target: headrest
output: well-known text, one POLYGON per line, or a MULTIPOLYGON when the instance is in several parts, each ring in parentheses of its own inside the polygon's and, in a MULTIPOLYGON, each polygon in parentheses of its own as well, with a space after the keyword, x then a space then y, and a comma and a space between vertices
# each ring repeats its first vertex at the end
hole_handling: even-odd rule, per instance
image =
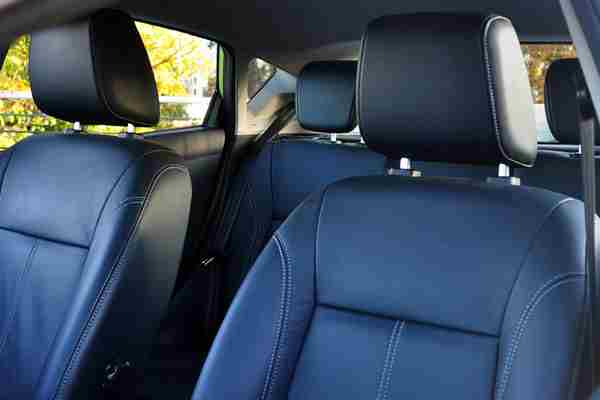
MULTIPOLYGON (((556 140, 563 144, 580 144, 580 137, 578 117, 579 112, 578 107, 576 82, 575 76, 584 74, 577 59, 564 59, 555 61, 551 64, 546 75, 545 86, 545 105, 547 118, 550 129, 556 140)), ((596 129, 596 143, 600 143, 599 137, 600 133, 596 129)))
POLYGON ((352 131, 356 126, 355 99, 355 90, 357 63, 353 61, 322 61, 308 63, 301 71, 298 79, 296 95, 296 108, 297 120, 302 127, 309 130, 323 132, 339 133, 352 131))
POLYGON ((36 104, 44 113, 64 120, 86 124, 126 125, 130 123, 140 126, 149 126, 158 123, 160 112, 156 84, 146 50, 133 21, 127 14, 113 10, 103 10, 85 19, 34 33, 31 40, 29 70, 33 97, 36 104))
POLYGON ((363 37, 359 70, 357 97, 360 129, 365 141, 370 148, 393 159, 405 157, 417 160, 478 164, 492 164, 503 163, 515 166, 532 166, 536 157, 537 139, 532 96, 527 74, 518 39, 511 22, 506 18, 497 16, 421 14, 382 17, 370 23, 363 37))

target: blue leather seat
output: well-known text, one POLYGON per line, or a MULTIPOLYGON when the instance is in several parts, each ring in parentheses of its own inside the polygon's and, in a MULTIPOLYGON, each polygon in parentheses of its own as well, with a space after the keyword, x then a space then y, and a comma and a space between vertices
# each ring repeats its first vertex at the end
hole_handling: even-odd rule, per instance
MULTIPOLYGON (((381 176, 343 179, 308 197, 274 234, 241 287, 213 345, 195 390, 194 399, 288 399, 373 398, 564 399, 569 394, 579 338, 578 317, 583 301, 584 255, 584 223, 582 202, 560 194, 499 180, 487 182, 429 177, 381 176)), ((530 167, 535 162, 536 140, 531 94, 518 40, 510 22, 502 17, 421 14, 379 18, 370 24, 363 38, 357 91, 360 128, 369 147, 391 159, 408 158, 429 161, 530 167)))
MULTIPOLYGON (((174 284, 188 221, 191 195, 190 177, 179 156, 162 147, 142 140, 79 133, 33 135, 0 155, 0 400, 97 399, 108 395, 113 382, 143 363, 174 284)), ((67 120, 87 123, 152 125, 158 121, 158 97, 150 64, 133 21, 127 16, 115 11, 101 11, 90 18, 32 34, 30 74, 35 101, 44 112, 67 120)))

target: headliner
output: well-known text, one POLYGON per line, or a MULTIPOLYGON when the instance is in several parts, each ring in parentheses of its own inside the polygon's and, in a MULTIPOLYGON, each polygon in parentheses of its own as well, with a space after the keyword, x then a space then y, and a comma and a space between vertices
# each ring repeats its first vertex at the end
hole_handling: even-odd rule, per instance
POLYGON ((222 41, 249 54, 259 56, 295 73, 308 61, 320 58, 353 58, 358 54, 358 41, 368 21, 379 16, 398 13, 431 12, 494 12, 512 18, 522 41, 569 41, 567 29, 557 0, 390 0, 259 0, 255 1, 239 0, 196 1, 186 0, 123 0, 120 6, 137 17, 175 27, 222 41))

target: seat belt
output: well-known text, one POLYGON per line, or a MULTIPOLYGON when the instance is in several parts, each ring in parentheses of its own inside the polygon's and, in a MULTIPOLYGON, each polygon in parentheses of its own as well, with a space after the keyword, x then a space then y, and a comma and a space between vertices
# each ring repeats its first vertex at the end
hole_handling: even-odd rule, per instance
MULTIPOLYGON (((241 199, 230 198, 233 196, 226 196, 230 201, 223 205, 219 219, 213 226, 209 236, 208 251, 202 259, 200 263, 200 267, 207 267, 213 264, 219 264, 225 254, 226 247, 239 211, 241 204, 241 199), (225 210, 233 205, 233 210, 225 210)), ((246 157, 256 157, 262 150, 288 123, 295 115, 295 103, 291 102, 277 111, 275 119, 271 123, 249 146, 245 154, 246 157)), ((238 198, 243 195, 243 191, 240 191, 238 198)))
POLYGON ((600 334, 600 317, 598 307, 598 300, 600 296, 598 289, 597 247, 596 240, 596 182, 595 159, 595 140, 596 120, 594 107, 582 73, 580 72, 573 75, 577 92, 578 114, 578 119, 580 134, 582 169, 583 197, 585 210, 585 229, 586 233, 585 250, 585 278, 583 332, 584 333, 579 355, 583 365, 588 369, 592 389, 597 388, 599 383, 598 370, 600 366, 600 353, 599 342, 594 336, 600 334), (587 350, 592 351, 585 364, 581 358, 587 354, 587 350))
MULTIPOLYGON (((211 204, 211 214, 218 214, 218 218, 214 216, 210 225, 204 232, 203 241, 196 257, 196 262, 193 267, 179 283, 178 289, 172 301, 169 312, 170 318, 165 324, 168 330, 171 324, 169 321, 177 321, 177 316, 195 314, 197 318, 201 319, 202 333, 207 344, 211 341, 219 326, 223 311, 222 276, 223 272, 221 267, 224 261, 225 251, 241 206, 242 199, 245 183, 242 179, 229 189, 228 184, 231 179, 231 158, 228 163, 224 164, 227 169, 220 178, 222 195, 219 200, 221 204, 211 204)), ((295 114, 293 104, 285 106, 270 125, 250 146, 248 150, 248 156, 256 156, 270 140, 274 138, 279 132, 295 114)))

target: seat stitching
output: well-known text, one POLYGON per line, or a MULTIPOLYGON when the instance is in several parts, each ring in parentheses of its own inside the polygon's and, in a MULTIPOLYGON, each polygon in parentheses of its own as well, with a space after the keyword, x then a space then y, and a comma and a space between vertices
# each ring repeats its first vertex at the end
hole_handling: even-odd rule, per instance
MULTIPOLYGON (((136 222, 129 233, 128 238, 125 242, 115 263, 110 270, 108 275, 97 296, 93 305, 92 312, 84 326, 78 340, 75 348, 69 359, 68 365, 64 373, 53 397, 55 399, 62 398, 67 385, 71 383, 72 373, 84 345, 90 333, 91 328, 95 325, 98 315, 102 310, 107 298, 110 294, 113 288, 115 280, 120 276, 120 268, 123 264, 130 240, 136 235, 140 224, 147 208, 149 200, 152 196, 157 185, 161 177, 167 172, 172 170, 176 170, 185 174, 189 175, 187 168, 177 164, 168 164, 160 170, 155 175, 145 197, 144 204, 139 214, 136 222)), ((129 203, 125 207, 133 204, 129 203)))
MULTIPOLYGON (((142 154, 138 157, 134 159, 129 161, 120 174, 116 179, 108 193, 101 208, 95 223, 94 228, 92 233, 92 237, 94 236, 99 224, 104 211, 112 195, 123 178, 128 172, 135 164, 149 156, 159 153, 165 153, 177 156, 177 154, 172 151, 168 149, 158 148, 160 149, 156 149, 150 150, 142 154)), ((168 164, 168 165, 182 168, 186 168, 178 164, 168 164)), ((187 173, 189 176, 189 171, 187 173)))
POLYGON ((401 335, 404 330, 407 322, 403 321, 399 328, 394 344, 392 352, 392 356, 388 371, 386 387, 383 400, 387 400, 389 398, 391 381, 392 373, 396 358, 397 351, 400 340, 401 335))
POLYGON ((529 245, 528 243, 527 249, 520 263, 518 268, 517 273, 513 281, 508 299, 504 308, 502 320, 504 321, 506 316, 508 306, 516 285, 527 261, 529 256, 529 254, 536 244, 538 239, 538 235, 543 229, 545 225, 557 211, 561 207, 575 200, 571 198, 565 198, 554 205, 543 217, 539 225, 534 232, 535 232, 529 240, 529 245))
POLYGON ((275 338, 273 345, 264 385, 260 399, 263 400, 269 398, 272 393, 274 384, 279 374, 279 366, 281 362, 281 348, 283 347, 289 320, 289 311, 291 300, 293 286, 291 276, 290 259, 287 252, 287 246, 282 238, 276 233, 273 237, 275 243, 277 247, 280 258, 281 274, 281 297, 279 311, 279 317, 275 323, 275 338))
POLYGON ((396 357, 399 340, 402 332, 405 326, 405 321, 396 320, 394 324, 393 329, 387 344, 385 360, 376 396, 376 400, 387 400, 389 397, 389 390, 392 372, 396 357))
POLYGON ((26 261, 25 267, 23 268, 15 285, 14 300, 14 305, 7 322, 5 334, 0 339, 0 355, 2 354, 11 332, 11 328, 17 315, 17 310, 23 296, 22 290, 20 290, 24 284, 25 277, 27 276, 31 268, 32 262, 39 246, 39 240, 35 239, 26 261))
POLYGON ((505 394, 512 371, 515 359, 521 340, 524 335, 527 325, 536 308, 546 296, 552 292, 556 288, 568 283, 574 282, 584 277, 584 274, 578 273, 566 273, 555 276, 542 285, 533 295, 528 303, 521 313, 519 320, 513 331, 507 353, 502 366, 502 374, 497 384, 495 400, 501 400, 505 394))

